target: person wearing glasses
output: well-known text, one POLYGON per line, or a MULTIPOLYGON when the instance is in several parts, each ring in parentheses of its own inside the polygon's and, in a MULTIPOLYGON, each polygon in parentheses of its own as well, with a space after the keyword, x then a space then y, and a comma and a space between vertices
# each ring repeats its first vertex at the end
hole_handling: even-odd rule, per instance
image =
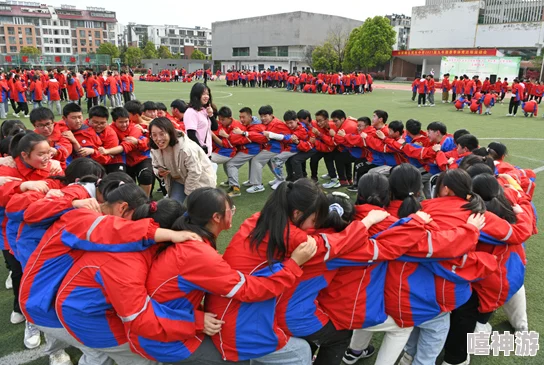
POLYGON ((35 129, 34 132, 46 138, 50 146, 50 152, 52 159, 59 161, 63 170, 66 168, 66 160, 72 153, 73 148, 71 141, 61 134, 67 129, 63 128, 62 124, 54 122, 54 114, 50 109, 43 107, 33 109, 30 113, 30 120, 35 129))

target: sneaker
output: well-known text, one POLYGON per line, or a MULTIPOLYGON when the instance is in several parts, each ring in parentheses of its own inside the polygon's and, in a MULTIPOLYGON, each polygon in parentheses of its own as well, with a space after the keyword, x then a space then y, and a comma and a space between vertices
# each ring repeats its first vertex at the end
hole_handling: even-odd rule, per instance
POLYGON ((271 186, 275 185, 279 182, 282 182, 282 180, 275 179, 273 180, 268 182, 269 186, 271 186))
POLYGON ((418 108, 422 107, 420 106, 422 105, 418 104, 418 108))
POLYGON ((229 185, 228 181, 224 181, 226 182, 222 182, 221 181, 220 186, 226 187, 229 187, 229 185))
POLYGON ((12 273, 10 270, 7 278, 5 282, 5 287, 7 290, 12 289, 13 286, 12 281, 11 275, 12 273))
POLYGON ((252 185, 248 179, 246 182, 245 180, 242 184, 242 186, 246 187, 250 187, 254 185, 253 184, 252 185))
POLYGON ((19 118, 19 114, 17 113, 12 113, 13 116, 19 118))
POLYGON ((435 104, 430 104, 430 107, 435 107, 435 104))
POLYGON ((27 349, 33 349, 39 346, 41 343, 40 331, 34 325, 27 321, 26 320, 26 325, 24 335, 24 344, 27 349))
POLYGON ((73 365, 73 364, 69 356, 63 349, 57 351, 49 356, 49 365, 73 365))
POLYGON ((347 187, 347 190, 351 192, 358 192, 358 186, 354 185, 351 185, 347 187))
POLYGON ((329 175, 330 174, 325 174, 320 177, 323 179, 331 179, 329 175))
POLYGON ((24 118, 29 118, 29 115, 24 115, 24 118))
POLYGON ((239 187, 235 186, 233 186, 228 193, 228 196, 231 197, 236 197, 241 196, 241 192, 239 187))
POLYGON ((21 323, 25 321, 25 317, 20 313, 13 311, 12 312, 10 318, 11 323, 13 324, 17 324, 21 323))
POLYGON ((477 322, 474 331, 474 333, 482 332, 491 334, 492 332, 492 328, 491 324, 487 323, 483 324, 479 322, 477 322))
POLYGON ((349 348, 346 350, 342 360, 347 364, 349 365, 354 364, 361 359, 367 358, 372 356, 375 350, 373 346, 369 345, 366 349, 362 350, 360 354, 355 354, 352 349, 349 348))
POLYGON ((246 190, 246 192, 251 194, 256 193, 262 192, 266 190, 265 189, 263 185, 254 185, 246 190))
POLYGON ((341 186, 340 183, 337 178, 333 178, 335 179, 330 179, 332 180, 328 183, 323 184, 323 187, 327 189, 337 188, 341 186))
POLYGON ((512 114, 508 114, 505 116, 510 117, 512 116, 512 114))
POLYGON ((279 181, 279 179, 276 183, 271 186, 272 190, 276 190, 283 181, 279 181))
MULTIPOLYGON (((470 363, 470 356, 468 353, 467 356, 466 360, 459 364, 456 365, 469 365, 470 363)), ((447 363, 445 360, 444 362, 443 360, 442 365, 451 365, 453 364, 447 363)))
POLYGON ((353 182, 350 183, 349 181, 345 180, 340 180, 339 182, 341 187, 347 187, 354 184, 353 183, 353 182))
POLYGON ((399 362, 398 365, 411 365, 413 361, 413 356, 410 355, 406 352, 405 352, 399 362))

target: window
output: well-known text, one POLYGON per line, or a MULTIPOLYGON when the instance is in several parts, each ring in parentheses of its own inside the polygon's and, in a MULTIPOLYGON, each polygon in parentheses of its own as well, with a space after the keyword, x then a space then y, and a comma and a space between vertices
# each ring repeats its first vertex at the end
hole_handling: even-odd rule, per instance
POLYGON ((70 40, 66 38, 62 39, 62 44, 68 45, 69 43, 70 45, 70 40))
POLYGON ((51 25, 51 21, 47 19, 42 19, 41 23, 42 25, 46 25, 50 26, 51 25))
POLYGON ((232 55, 234 57, 248 56, 250 55, 250 51, 249 47, 241 47, 237 48, 233 48, 232 55))
POLYGON ((180 35, 185 36, 186 35, 186 31, 184 30, 180 30, 180 35))
POLYGON ((10 46, 10 52, 14 53, 17 52, 17 47, 15 46, 10 46))
POLYGON ((55 52, 58 53, 62 53, 62 48, 58 47, 56 49, 55 47, 55 52))
POLYGON ((278 56, 281 57, 288 57, 288 46, 279 46, 278 49, 278 56))
POLYGON ((30 45, 33 43, 33 38, 31 37, 26 37, 26 42, 29 46, 30 45))
POLYGON ((6 46, 2 46, 1 48, 0 46, 0 52, 5 54, 6 52, 7 54, 7 48, 6 46))
POLYGON ((58 22, 57 21, 53 21, 53 25, 56 26, 58 26, 58 22))
POLYGON ((87 52, 87 48, 85 47, 83 48, 81 48, 81 52, 87 53, 85 52, 87 52))
POLYGON ((98 47, 100 46, 100 40, 95 40, 95 46, 98 47))
POLYGON ((205 32, 200 32, 199 30, 198 35, 198 37, 205 37, 205 32))
POLYGON ((7 39, 9 39, 9 43, 14 44, 16 43, 16 38, 13 36, 11 36, 7 39))
POLYGON ((95 38, 100 38, 101 36, 101 32, 99 31, 95 31, 95 38))
POLYGON ((62 30, 61 33, 62 35, 66 35, 66 36, 70 34, 70 31, 66 29, 62 30))
POLYGON ((59 30, 55 29, 53 31, 53 35, 60 35, 60 34, 59 30))
POLYGON ((68 20, 61 20, 61 26, 68 27, 70 24, 68 20))
POLYGON ((15 34, 15 30, 14 27, 8 27, 8 33, 9 35, 13 35, 15 34))
POLYGON ((32 34, 32 29, 30 28, 25 28, 25 35, 31 36, 32 34))
POLYGON ((82 46, 86 46, 86 44, 87 44, 85 39, 80 39, 80 45, 82 46))
POLYGON ((63 49, 65 49, 65 53, 71 53, 71 48, 67 47, 65 48, 63 49))
POLYGON ((56 38, 54 40, 54 44, 60 44, 60 39, 56 38))
POLYGON ((84 30, 80 30, 79 32, 79 36, 80 38, 84 38, 85 36, 85 32, 84 30))
POLYGON ((278 47, 258 47, 258 56, 271 57, 287 57, 288 55, 288 46, 280 46, 278 47))
POLYGON ((0 36, 0 44, 5 44, 6 42, 5 41, 5 37, 4 36, 0 36))
POLYGON ((36 39, 36 44, 39 46, 43 45, 42 44, 41 39, 39 38, 36 39))

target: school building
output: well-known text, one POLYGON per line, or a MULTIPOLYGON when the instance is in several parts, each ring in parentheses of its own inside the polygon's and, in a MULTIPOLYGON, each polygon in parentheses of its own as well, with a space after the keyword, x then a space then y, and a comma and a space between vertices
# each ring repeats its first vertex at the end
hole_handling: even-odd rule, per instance
POLYGON ((390 78, 403 77, 412 78, 430 72, 432 68, 437 76, 441 74, 440 61, 442 56, 477 57, 483 56, 498 57, 520 57, 523 61, 540 54, 544 45, 544 0, 427 0, 425 5, 412 8, 409 50, 405 51, 395 51, 386 71, 390 78))
POLYGON ((351 30, 362 25, 362 21, 335 16, 298 11, 289 13, 278 14, 212 23, 212 37, 214 44, 212 51, 212 60, 221 62, 220 70, 224 73, 230 69, 249 70, 284 69, 290 72, 299 71, 309 68, 308 60, 311 56, 311 47, 323 44, 331 32, 345 32, 349 34, 351 30))

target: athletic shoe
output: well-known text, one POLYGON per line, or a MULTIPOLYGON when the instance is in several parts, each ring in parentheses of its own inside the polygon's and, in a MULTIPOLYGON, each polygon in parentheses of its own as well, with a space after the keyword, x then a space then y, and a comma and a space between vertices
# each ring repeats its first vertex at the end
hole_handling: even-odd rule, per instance
POLYGON ((271 186, 272 190, 276 190, 283 181, 278 180, 276 183, 271 186))
POLYGON ((367 358, 372 356, 375 350, 373 346, 369 345, 366 349, 362 350, 360 354, 355 354, 352 349, 349 348, 346 350, 342 360, 347 364, 349 365, 354 364, 361 359, 367 358))
POLYGON ((422 107, 420 106, 422 105, 418 104, 418 108, 422 107))
POLYGON ((13 116, 18 118, 19 116, 19 114, 17 113, 12 113, 13 116))
POLYGON ((251 194, 256 193, 262 192, 266 190, 265 189, 263 185, 254 185, 246 190, 246 192, 251 194))
POLYGON ((20 313, 13 311, 12 312, 10 318, 11 323, 13 324, 17 324, 21 323, 25 321, 25 317, 20 313))
POLYGON ((491 334, 492 332, 492 326, 488 323, 483 324, 479 322, 477 322, 473 333, 482 332, 491 334))
MULTIPOLYGON (((469 365, 470 363, 470 356, 471 355, 467 354, 467 357, 465 361, 459 364, 456 365, 469 365)), ((443 360, 442 365, 451 365, 453 364, 447 363, 445 360, 444 362, 443 360)))
POLYGON ((228 181, 224 181, 226 182, 222 182, 221 181, 220 186, 226 187, 229 187, 229 185, 228 181))
POLYGON ((322 177, 320 178, 325 179, 331 179, 329 175, 330 174, 325 174, 320 176, 322 177))
POLYGON ((512 114, 508 114, 505 116, 509 117, 514 116, 512 114))
POLYGON ((398 365, 411 365, 413 361, 413 357, 406 352, 405 352, 399 362, 398 365))
POLYGON ((323 184, 323 187, 327 189, 337 188, 341 186, 340 183, 337 178, 333 178, 335 179, 330 179, 332 180, 328 183, 323 184))
POLYGON ((30 322, 26 321, 26 323, 24 335, 24 344, 27 349, 33 349, 39 346, 41 342, 40 332, 37 327, 36 327, 32 324, 30 322))
POLYGON ((339 182, 341 187, 347 187, 354 184, 353 183, 353 182, 350 183, 349 181, 345 180, 340 180, 339 182))
POLYGON ((57 351, 49 356, 49 364, 52 365, 73 365, 73 364, 69 356, 63 349, 57 351))
POLYGON ((447 103, 445 102, 447 101, 442 101, 443 104, 447 103))
POLYGON ((236 197, 241 196, 241 192, 239 187, 235 186, 231 187, 228 193, 228 196, 231 197, 236 197))
POLYGON ((434 107, 436 105, 434 104, 430 104, 430 107, 434 107))
POLYGON ((251 184, 249 180, 246 181, 241 184, 245 187, 250 187, 254 185, 252 184, 251 184))
POLYGON ((527 117, 528 117, 528 113, 526 112, 524 112, 524 116, 527 117))
POLYGON ((5 287, 7 290, 12 289, 13 285, 12 284, 12 280, 11 276, 12 272, 10 270, 7 278, 5 282, 5 287))
POLYGON ((282 180, 276 179, 273 180, 268 182, 269 186, 271 186, 275 185, 279 182, 282 182, 282 180))
POLYGON ((347 187, 347 190, 351 192, 358 192, 358 186, 354 185, 351 185, 347 187))

